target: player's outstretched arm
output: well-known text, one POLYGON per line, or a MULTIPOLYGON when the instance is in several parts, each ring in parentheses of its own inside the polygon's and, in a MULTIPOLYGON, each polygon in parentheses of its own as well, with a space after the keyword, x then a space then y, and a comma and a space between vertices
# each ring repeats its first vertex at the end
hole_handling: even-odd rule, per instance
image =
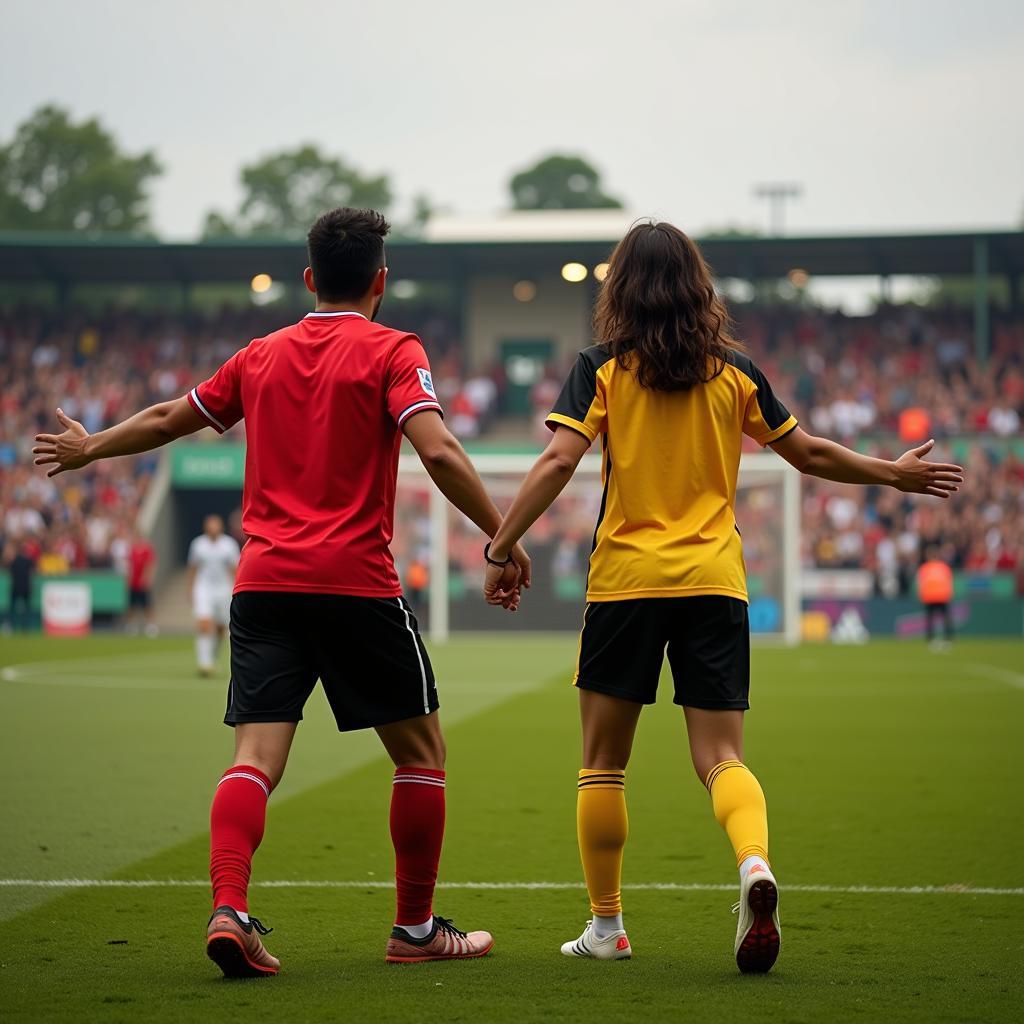
MULTIPOLYGON (((508 512, 491 541, 490 556, 497 561, 504 560, 520 539, 555 500, 573 476, 580 461, 590 446, 589 439, 569 427, 559 426, 548 446, 528 473, 508 512)), ((485 599, 491 604, 501 604, 505 598, 503 583, 496 568, 487 564, 484 588, 485 599)))
POLYGON ((934 440, 930 440, 893 461, 864 456, 830 440, 808 434, 798 427, 771 444, 771 448, 802 473, 834 481, 855 484, 879 484, 891 486, 904 492, 925 494, 947 499, 957 491, 964 478, 964 469, 958 465, 926 462, 923 458, 934 447, 934 440))
POLYGON ((155 449, 179 437, 194 433, 209 424, 191 406, 186 397, 148 407, 118 425, 90 435, 80 423, 73 420, 60 409, 56 410, 57 419, 64 430, 61 434, 36 434, 33 450, 35 465, 50 467, 46 474, 51 477, 64 471, 79 469, 99 459, 135 454, 155 449))
MULTIPOLYGON (((449 502, 462 512, 489 537, 493 537, 501 522, 501 514, 487 493, 473 464, 457 439, 450 432, 437 412, 427 409, 408 417, 403 426, 403 431, 415 449, 428 473, 449 502)), ((514 561, 504 568, 502 579, 506 594, 500 603, 509 610, 515 610, 519 602, 519 587, 529 587, 531 583, 531 561, 520 544, 509 549, 514 561)))

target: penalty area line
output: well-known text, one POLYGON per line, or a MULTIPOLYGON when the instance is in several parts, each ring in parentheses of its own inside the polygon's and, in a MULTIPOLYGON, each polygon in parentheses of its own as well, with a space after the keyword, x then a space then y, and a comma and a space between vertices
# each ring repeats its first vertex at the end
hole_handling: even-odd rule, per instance
MULTIPOLYGON (((827 894, 869 895, 882 894, 905 895, 969 895, 1024 896, 1024 888, 1007 888, 985 887, 959 883, 944 885, 901 886, 801 884, 781 885, 782 891, 827 894)), ((80 889, 95 888, 130 889, 143 888, 209 888, 209 881, 202 879, 15 879, 0 879, 0 888, 80 889)), ((394 882, 381 880, 288 880, 255 881, 250 884, 255 888, 280 889, 393 889, 394 882)), ((579 882, 511 882, 438 882, 438 888, 456 890, 531 891, 555 890, 564 891, 581 890, 585 887, 579 882)), ((701 892, 733 892, 738 887, 734 884, 708 883, 667 883, 623 883, 622 890, 635 891, 701 892)))

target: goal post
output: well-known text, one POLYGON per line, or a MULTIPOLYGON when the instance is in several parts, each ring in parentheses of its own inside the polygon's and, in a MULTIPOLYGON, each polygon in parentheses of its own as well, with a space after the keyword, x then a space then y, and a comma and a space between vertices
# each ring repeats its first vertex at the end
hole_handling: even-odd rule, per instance
MULTIPOLYGON (((401 455, 393 548, 405 591, 432 641, 445 642, 452 633, 493 630, 538 631, 579 630, 584 602, 586 571, 601 498, 601 457, 590 453, 581 460, 572 482, 526 538, 534 568, 534 584, 516 615, 505 617, 483 603, 479 593, 483 567, 479 531, 448 503, 430 480, 418 458, 412 454, 401 455)), ((799 574, 800 476, 772 452, 743 455, 737 488, 737 522, 743 538, 749 585, 751 632, 756 639, 795 644, 800 636, 799 574)), ((470 456, 500 510, 505 511, 536 458, 535 454, 487 453, 470 456)))

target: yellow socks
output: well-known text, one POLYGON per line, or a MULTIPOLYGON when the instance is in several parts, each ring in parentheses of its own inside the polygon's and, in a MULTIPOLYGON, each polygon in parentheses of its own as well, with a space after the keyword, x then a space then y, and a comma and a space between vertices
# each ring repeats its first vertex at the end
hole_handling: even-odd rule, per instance
MULTIPOLYGON (((592 910, 597 917, 614 917, 621 914, 621 866, 628 830, 624 785, 625 771, 584 769, 579 772, 577 812, 577 827, 580 852, 592 910)), ((740 761, 726 761, 715 766, 708 774, 706 785, 711 795, 715 817, 725 830, 733 846, 738 866, 751 856, 767 859, 767 813, 763 791, 753 775, 740 761)))
POLYGON ((756 778, 741 762, 733 760, 720 763, 711 769, 705 783, 711 795, 715 817, 726 832, 734 849, 738 866, 749 857, 761 857, 767 861, 767 846, 768 836, 766 803, 763 792, 756 778))
POLYGON ((580 852, 593 914, 603 917, 612 917, 621 913, 620 881, 623 851, 628 833, 628 823, 624 791, 624 771, 584 770, 579 771, 577 815, 577 827, 580 852))

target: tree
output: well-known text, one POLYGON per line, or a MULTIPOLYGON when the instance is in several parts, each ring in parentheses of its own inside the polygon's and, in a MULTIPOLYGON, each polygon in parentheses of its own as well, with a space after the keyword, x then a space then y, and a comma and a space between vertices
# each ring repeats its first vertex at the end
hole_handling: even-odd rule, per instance
POLYGON ((387 175, 365 176, 339 158, 324 156, 314 145, 305 145, 292 150, 281 151, 242 168, 241 181, 245 194, 235 218, 227 217, 215 211, 208 214, 204 231, 205 238, 238 235, 303 236, 316 218, 325 211, 340 206, 347 206, 385 210, 393 199, 387 175))
POLYGON ((51 231, 74 230, 93 234, 110 233, 145 233, 149 228, 149 197, 146 191, 147 183, 163 171, 151 150, 133 157, 119 151, 115 138, 94 118, 75 124, 66 110, 45 104, 19 126, 10 142, 0 146, 0 229, 51 231))
POLYGON ((418 239, 423 237, 428 221, 439 211, 430 198, 423 193, 418 193, 412 197, 411 210, 405 219, 392 223, 392 237, 398 239, 418 239))
POLYGON ((599 172, 582 157, 555 154, 541 160, 537 164, 514 175, 509 184, 512 195, 514 208, 520 210, 621 208, 623 204, 617 199, 608 195, 602 190, 599 172))

